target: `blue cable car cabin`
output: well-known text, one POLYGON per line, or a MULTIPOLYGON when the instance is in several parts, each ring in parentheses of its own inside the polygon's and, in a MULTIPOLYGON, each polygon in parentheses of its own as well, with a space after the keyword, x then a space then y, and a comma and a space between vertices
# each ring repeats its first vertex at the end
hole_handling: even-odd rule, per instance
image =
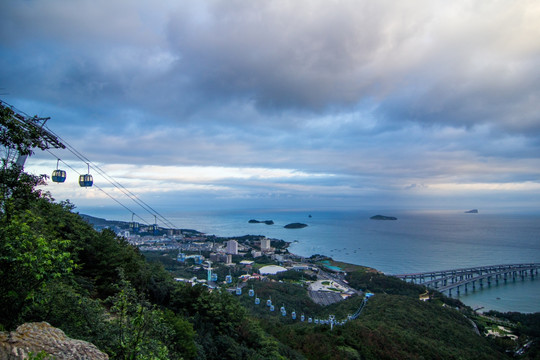
POLYGON ((138 232, 139 230, 139 223, 137 222, 131 222, 130 225, 130 229, 135 232, 138 232))
POLYGON ((256 297, 255 299, 255 303, 256 305, 260 304, 260 298, 256 297))
POLYGON ((88 163, 88 173, 84 175, 80 175, 79 178, 79 185, 82 187, 91 187, 93 184, 93 178, 91 174, 90 176, 90 167, 88 163))
POLYGON ((273 312, 275 308, 274 305, 270 305, 270 311, 273 312))
POLYGON ((248 293, 250 297, 253 297, 254 295, 254 290, 252 289, 250 289, 248 293))
POLYGON ((53 171, 52 174, 51 178, 53 182, 61 183, 65 182, 66 178, 66 171, 57 169, 53 171))
POLYGON ((92 175, 88 174, 84 174, 86 175, 80 175, 79 180, 79 185, 82 187, 91 187, 93 184, 93 179, 92 175))

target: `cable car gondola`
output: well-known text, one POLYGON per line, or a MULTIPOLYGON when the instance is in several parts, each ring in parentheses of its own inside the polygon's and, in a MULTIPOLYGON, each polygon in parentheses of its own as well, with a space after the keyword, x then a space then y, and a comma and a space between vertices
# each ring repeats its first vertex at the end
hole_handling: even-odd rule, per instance
POLYGON ((138 232, 139 230, 139 223, 134 221, 134 217, 135 215, 136 214, 132 213, 132 222, 130 224, 130 229, 134 232, 138 232))
POLYGON ((93 178, 91 174, 90 175, 89 164, 87 164, 88 166, 88 173, 83 175, 80 175, 79 180, 79 185, 82 187, 91 187, 93 184, 93 178))
POLYGON ((58 169, 58 167, 60 159, 58 159, 57 162, 57 169, 52 172, 52 174, 51 178, 53 182, 61 183, 65 182, 66 178, 66 171, 58 169))
POLYGON ((157 235, 158 235, 158 230, 157 217, 158 216, 154 215, 155 219, 155 223, 149 226, 149 230, 151 231, 154 236, 157 235))

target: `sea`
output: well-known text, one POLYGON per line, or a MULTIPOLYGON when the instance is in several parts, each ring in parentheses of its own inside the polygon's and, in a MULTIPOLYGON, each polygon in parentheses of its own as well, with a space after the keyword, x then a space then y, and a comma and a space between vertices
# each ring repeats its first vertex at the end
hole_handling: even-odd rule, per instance
MULTIPOLYGON (((314 254, 328 255, 336 260, 371 267, 388 275, 501 264, 540 262, 540 213, 491 213, 481 212, 474 214, 456 210, 389 211, 382 213, 364 210, 314 211, 304 210, 249 210, 206 211, 174 213, 169 219, 179 228, 190 228, 209 234, 226 237, 246 235, 263 235, 269 238, 286 240, 291 243, 289 251, 298 255, 308 257, 314 254), (284 225, 295 222, 305 223, 307 227, 299 229, 285 229, 284 225), (371 215, 397 216, 397 220, 370 220, 371 215), (248 223, 250 219, 274 221, 274 225, 248 223)), ((495 310, 503 312, 514 311, 527 313, 540 312, 540 277, 529 277, 524 280, 517 280, 466 293, 462 292, 459 297, 462 302, 480 311, 495 310)))

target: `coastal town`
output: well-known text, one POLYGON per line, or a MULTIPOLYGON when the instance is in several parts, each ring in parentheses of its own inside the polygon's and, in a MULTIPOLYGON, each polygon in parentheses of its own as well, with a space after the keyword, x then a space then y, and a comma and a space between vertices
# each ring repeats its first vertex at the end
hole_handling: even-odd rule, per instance
POLYGON ((202 285, 212 289, 220 287, 238 295, 250 280, 261 281, 293 281, 307 288, 309 295, 316 304, 327 305, 346 299, 361 292, 349 286, 345 279, 346 271, 334 263, 331 258, 321 255, 314 255, 308 258, 293 254, 288 251, 289 243, 278 239, 272 239, 257 235, 246 235, 233 238, 225 238, 206 234, 190 229, 164 229, 152 225, 142 226, 131 223, 102 221, 97 221, 93 218, 86 218, 97 230, 108 228, 137 248, 149 259, 161 262, 173 275, 176 281, 202 285))

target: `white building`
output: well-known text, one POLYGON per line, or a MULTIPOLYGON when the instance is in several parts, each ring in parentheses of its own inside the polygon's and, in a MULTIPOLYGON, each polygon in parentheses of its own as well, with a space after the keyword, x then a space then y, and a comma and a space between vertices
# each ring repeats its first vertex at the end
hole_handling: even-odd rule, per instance
POLYGON ((238 254, 238 242, 235 240, 229 240, 227 243, 227 248, 226 250, 227 254, 231 254, 236 255, 238 254))
POLYGON ((261 240, 261 250, 264 251, 269 251, 271 248, 271 240, 266 238, 261 240))
POLYGON ((287 269, 283 267, 274 265, 270 265, 262 267, 259 269, 259 273, 262 275, 274 275, 280 272, 288 271, 287 270, 287 269))

